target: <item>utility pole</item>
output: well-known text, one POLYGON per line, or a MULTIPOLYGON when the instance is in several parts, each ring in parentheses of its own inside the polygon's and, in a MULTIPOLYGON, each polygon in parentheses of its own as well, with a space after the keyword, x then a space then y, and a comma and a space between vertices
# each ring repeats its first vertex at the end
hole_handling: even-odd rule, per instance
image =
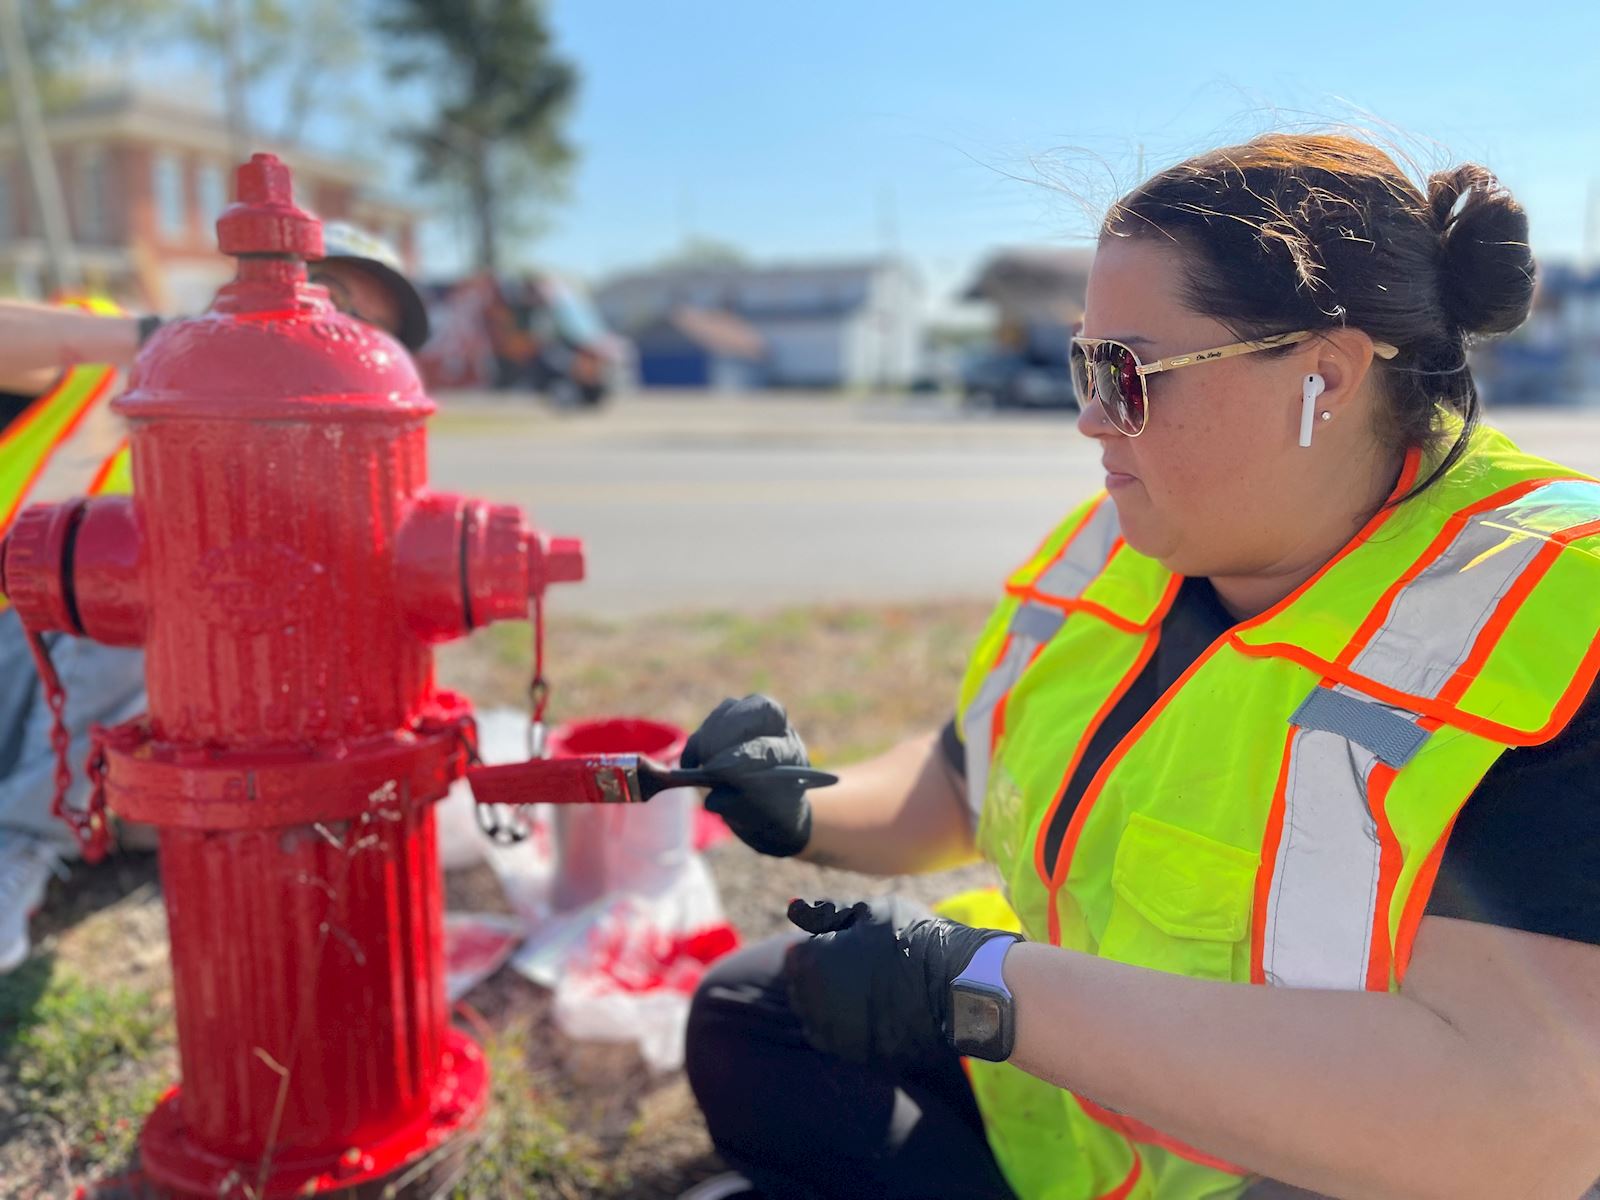
POLYGON ((232 159, 236 164, 247 161, 251 152, 251 133, 246 105, 243 56, 241 47, 242 35, 238 10, 238 0, 220 0, 221 33, 225 76, 224 87, 226 114, 232 159))
POLYGON ((72 240, 63 196, 43 126, 28 47, 16 0, 0 0, 0 52, 3 56, 19 136, 46 247, 47 269, 51 291, 64 291, 77 287, 81 280, 80 268, 72 240))
POLYGON ((1600 263, 1600 179, 1592 179, 1587 189, 1583 239, 1583 261, 1586 266, 1593 267, 1600 263))
MULTIPOLYGON (((887 394, 891 386, 894 352, 897 347, 901 323, 907 315, 902 311, 906 298, 897 285, 891 296, 874 295, 872 303, 873 319, 877 336, 877 387, 880 394, 887 394)), ((896 195, 893 183, 885 183, 880 187, 878 195, 880 250, 880 279, 885 280, 892 276, 900 284, 899 240, 896 195)))

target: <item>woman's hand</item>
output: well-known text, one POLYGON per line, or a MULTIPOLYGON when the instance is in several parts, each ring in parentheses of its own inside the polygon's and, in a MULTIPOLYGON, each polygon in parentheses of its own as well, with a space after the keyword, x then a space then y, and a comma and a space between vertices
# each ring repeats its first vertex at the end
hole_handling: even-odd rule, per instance
POLYGON ((738 700, 726 699, 713 710, 686 743, 680 759, 682 767, 727 773, 729 780, 709 790, 705 808, 723 817, 731 830, 751 848, 770 856, 793 856, 805 848, 811 836, 812 811, 802 783, 775 778, 759 769, 768 766, 810 766, 804 744, 789 722, 783 707, 775 700, 757 693, 738 700))
POLYGON ((788 919, 812 937, 791 947, 786 956, 785 975, 792 1008, 800 1018, 808 1040, 816 1048, 853 1062, 886 1061, 913 1062, 951 1051, 950 986, 984 942, 995 936, 1016 938, 990 929, 978 929, 934 916, 901 900, 861 901, 842 909, 831 901, 792 901, 788 919))

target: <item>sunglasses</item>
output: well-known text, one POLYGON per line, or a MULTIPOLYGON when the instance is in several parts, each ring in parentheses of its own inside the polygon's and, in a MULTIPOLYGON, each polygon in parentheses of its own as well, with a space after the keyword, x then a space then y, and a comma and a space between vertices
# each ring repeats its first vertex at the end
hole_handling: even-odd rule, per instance
MULTIPOLYGON (((1165 371, 1296 344, 1313 336, 1313 332, 1302 330, 1166 358, 1149 364, 1142 363, 1135 352, 1123 343, 1108 339, 1076 337, 1071 341, 1070 360, 1074 389, 1080 408, 1095 400, 1113 426, 1124 435, 1137 438, 1146 428, 1149 402, 1147 376, 1165 371)), ((1379 358, 1391 359, 1399 353, 1394 346, 1374 341, 1374 350, 1379 358)))

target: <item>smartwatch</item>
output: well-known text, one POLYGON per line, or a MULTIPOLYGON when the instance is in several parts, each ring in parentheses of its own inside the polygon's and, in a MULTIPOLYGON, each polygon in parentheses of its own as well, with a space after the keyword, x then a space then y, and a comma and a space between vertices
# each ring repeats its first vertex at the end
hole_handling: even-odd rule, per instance
POLYGON ((1013 933, 997 932, 981 944, 966 966, 950 985, 950 1041, 961 1055, 997 1062, 1006 1061, 1014 1047, 1015 1025, 1013 997, 1003 978, 1002 967, 1006 953, 1021 937, 1013 933))

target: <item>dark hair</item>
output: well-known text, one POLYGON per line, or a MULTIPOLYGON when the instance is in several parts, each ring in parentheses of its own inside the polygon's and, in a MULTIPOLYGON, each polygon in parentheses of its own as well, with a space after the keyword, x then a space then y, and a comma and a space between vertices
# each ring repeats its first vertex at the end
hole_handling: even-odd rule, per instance
POLYGON ((1400 349, 1393 361, 1374 360, 1387 399, 1385 438, 1403 447, 1435 447, 1445 435, 1444 413, 1456 412, 1465 424, 1436 469, 1408 493, 1407 500, 1431 485, 1459 459, 1478 420, 1479 400, 1465 355, 1472 339, 1514 330, 1529 314, 1535 274, 1525 211, 1486 168, 1470 163, 1429 177, 1426 194, 1378 147, 1352 136, 1271 134, 1191 158, 1152 177, 1111 207, 1100 236, 1169 237, 1189 252, 1184 282, 1186 305, 1222 321, 1244 338, 1292 330, 1355 327, 1400 349))

